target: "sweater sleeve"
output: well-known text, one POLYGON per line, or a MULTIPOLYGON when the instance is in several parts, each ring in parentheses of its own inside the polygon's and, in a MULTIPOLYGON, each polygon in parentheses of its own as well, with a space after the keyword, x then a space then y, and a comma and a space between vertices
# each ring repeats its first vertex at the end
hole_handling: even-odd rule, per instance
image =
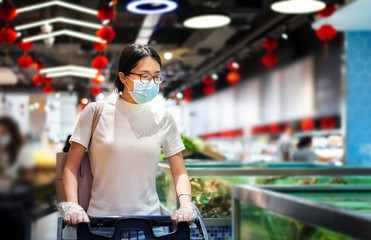
POLYGON ((82 145, 86 148, 90 147, 88 146, 90 141, 92 129, 93 120, 95 112, 96 107, 96 103, 89 103, 84 109, 81 113, 69 142, 74 142, 78 143, 82 145))
POLYGON ((173 118, 170 113, 166 112, 164 117, 165 123, 163 128, 164 134, 164 139, 162 147, 163 152, 166 158, 174 155, 180 152, 185 149, 184 145, 182 141, 175 122, 173 118))

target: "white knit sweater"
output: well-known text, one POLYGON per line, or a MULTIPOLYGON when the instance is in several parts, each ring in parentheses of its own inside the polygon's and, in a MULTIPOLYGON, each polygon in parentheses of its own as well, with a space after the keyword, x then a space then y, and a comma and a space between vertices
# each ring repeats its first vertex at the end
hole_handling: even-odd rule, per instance
MULTIPOLYGON (((160 205, 155 186, 156 172, 162 149, 166 158, 182 151, 184 147, 175 123, 171 115, 165 110, 146 104, 131 104, 119 98, 113 94, 105 104, 89 148, 89 152, 93 177, 92 195, 87 213, 91 216, 151 215, 160 215, 160 205)), ((88 147, 96 104, 91 102, 82 112, 70 140, 88 147)))

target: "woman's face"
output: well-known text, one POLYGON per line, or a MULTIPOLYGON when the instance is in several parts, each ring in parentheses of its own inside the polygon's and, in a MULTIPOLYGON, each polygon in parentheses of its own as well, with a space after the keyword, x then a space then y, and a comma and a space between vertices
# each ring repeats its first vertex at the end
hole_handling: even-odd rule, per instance
POLYGON ((128 74, 129 78, 126 76, 121 72, 119 72, 119 76, 122 83, 132 91, 134 90, 134 81, 132 80, 140 80, 140 76, 136 75, 135 74, 150 74, 154 76, 161 73, 160 63, 151 57, 148 56, 140 60, 135 68, 134 68, 129 72, 134 73, 134 74, 128 74))

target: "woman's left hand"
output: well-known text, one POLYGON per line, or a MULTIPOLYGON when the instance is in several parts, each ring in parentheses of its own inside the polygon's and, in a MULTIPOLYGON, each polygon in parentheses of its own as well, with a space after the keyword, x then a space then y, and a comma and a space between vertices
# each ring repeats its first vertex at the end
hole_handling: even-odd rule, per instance
POLYGON ((196 212, 195 212, 193 203, 186 203, 173 213, 172 217, 171 218, 174 225, 177 226, 177 223, 183 221, 185 221, 189 223, 190 224, 192 224, 196 216, 196 212))

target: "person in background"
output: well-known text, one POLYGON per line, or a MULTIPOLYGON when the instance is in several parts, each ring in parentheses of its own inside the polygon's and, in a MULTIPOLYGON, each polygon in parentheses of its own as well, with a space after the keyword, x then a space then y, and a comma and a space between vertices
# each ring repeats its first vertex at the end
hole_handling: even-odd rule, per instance
POLYGON ((277 158, 278 161, 283 162, 290 162, 291 160, 291 156, 294 150, 294 146, 292 140, 292 136, 294 132, 294 128, 291 124, 287 124, 289 125, 286 125, 284 132, 281 136, 278 141, 277 158))
POLYGON ((161 72, 161 58, 152 47, 138 44, 133 44, 124 48, 119 59, 117 72, 118 76, 115 81, 116 93, 112 94, 109 100, 104 103, 104 108, 92 137, 91 132, 96 103, 89 103, 81 114, 70 140, 71 145, 68 154, 64 169, 63 179, 67 201, 60 203, 58 207, 68 225, 75 225, 80 222, 88 222, 90 216, 161 215, 159 198, 156 192, 155 177, 158 163, 163 152, 169 163, 180 206, 173 214, 172 219, 175 225, 180 221, 193 222, 196 211, 191 201, 191 186, 181 152, 185 148, 172 116, 167 111, 152 104, 148 104, 157 94, 164 77, 161 72), (78 204, 77 193, 77 174, 84 154, 88 146, 93 178, 91 197, 87 212, 78 204))
POLYGON ((29 150, 26 143, 26 138, 22 136, 19 127, 17 123, 13 118, 6 116, 0 118, 0 175, 11 178, 16 179, 21 179, 29 183, 33 178, 33 170, 34 164, 29 150))
POLYGON ((305 137, 301 137, 297 145, 297 149, 293 151, 292 157, 293 161, 298 162, 317 162, 315 161, 322 162, 326 162, 330 161, 334 159, 334 157, 322 157, 318 155, 311 149, 312 145, 312 137, 310 136, 303 136, 305 137))

